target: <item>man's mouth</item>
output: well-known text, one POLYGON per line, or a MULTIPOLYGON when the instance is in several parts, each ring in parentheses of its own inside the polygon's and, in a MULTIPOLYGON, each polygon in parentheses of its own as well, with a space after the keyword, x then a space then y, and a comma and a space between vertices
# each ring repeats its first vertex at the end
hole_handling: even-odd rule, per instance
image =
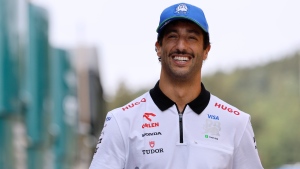
POLYGON ((177 61, 188 61, 190 59, 187 57, 179 56, 175 56, 173 59, 177 61))

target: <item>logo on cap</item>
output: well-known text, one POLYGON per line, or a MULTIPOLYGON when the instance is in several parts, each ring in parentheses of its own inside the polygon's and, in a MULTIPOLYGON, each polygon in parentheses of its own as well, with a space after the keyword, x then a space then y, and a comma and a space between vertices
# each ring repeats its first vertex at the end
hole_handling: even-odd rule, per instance
POLYGON ((180 13, 181 12, 186 13, 188 10, 188 6, 187 8, 186 4, 179 4, 177 8, 176 9, 175 13, 180 13))

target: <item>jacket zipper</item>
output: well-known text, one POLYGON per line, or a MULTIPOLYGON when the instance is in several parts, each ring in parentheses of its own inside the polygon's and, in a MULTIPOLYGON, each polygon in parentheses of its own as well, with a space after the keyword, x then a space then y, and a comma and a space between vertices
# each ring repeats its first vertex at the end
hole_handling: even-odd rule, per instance
POLYGON ((183 114, 181 113, 179 113, 179 125, 180 139, 180 143, 183 143, 183 129, 182 120, 183 114))

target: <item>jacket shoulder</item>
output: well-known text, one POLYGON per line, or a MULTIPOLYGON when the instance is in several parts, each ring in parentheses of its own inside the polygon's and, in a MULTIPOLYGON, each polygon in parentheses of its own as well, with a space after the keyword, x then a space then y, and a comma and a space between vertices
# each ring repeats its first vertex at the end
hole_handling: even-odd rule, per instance
POLYGON ((124 105, 114 109, 109 112, 109 113, 114 115, 115 116, 119 117, 124 115, 129 116, 137 113, 141 109, 151 100, 151 96, 150 96, 149 92, 146 92, 128 103, 124 105))
POLYGON ((213 95, 211 95, 210 103, 209 103, 211 108, 215 109, 219 112, 226 112, 235 116, 238 116, 242 118, 243 119, 249 119, 250 115, 247 113, 228 103, 217 97, 213 95))

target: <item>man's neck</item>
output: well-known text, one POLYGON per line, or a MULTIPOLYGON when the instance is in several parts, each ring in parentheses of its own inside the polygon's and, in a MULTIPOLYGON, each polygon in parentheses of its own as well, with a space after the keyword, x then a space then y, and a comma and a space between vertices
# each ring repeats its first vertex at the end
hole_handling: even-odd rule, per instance
POLYGON ((161 77, 159 84, 159 86, 162 92, 173 101, 175 102, 180 112, 182 112, 186 104, 187 104, 195 99, 200 94, 201 90, 201 79, 193 80, 195 81, 183 82, 171 82, 166 79, 162 78, 161 77))

